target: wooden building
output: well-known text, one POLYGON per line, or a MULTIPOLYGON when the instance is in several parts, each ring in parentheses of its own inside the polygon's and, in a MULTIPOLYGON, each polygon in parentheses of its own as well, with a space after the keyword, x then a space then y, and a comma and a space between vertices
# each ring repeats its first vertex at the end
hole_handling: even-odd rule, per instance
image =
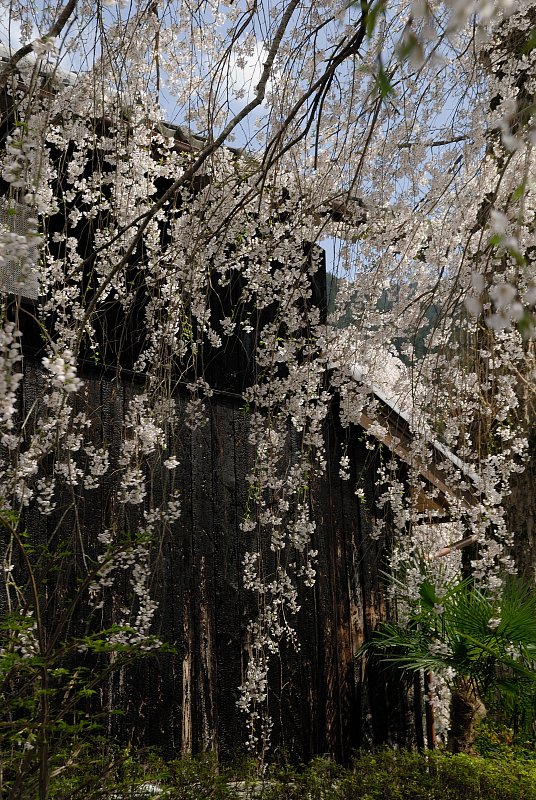
MULTIPOLYGON (((184 422, 176 429, 174 447, 181 463, 174 474, 181 498, 182 514, 154 557, 152 593, 158 604, 156 632, 175 652, 150 655, 135 666, 114 674, 111 695, 102 700, 125 713, 110 722, 114 732, 122 738, 161 747, 170 754, 217 748, 225 756, 240 748, 245 738, 244 720, 236 705, 247 659, 247 623, 255 612, 254 597, 243 586, 243 556, 250 543, 240 528, 247 506, 247 475, 253 459, 248 438, 248 415, 241 396, 217 390, 209 402, 209 424, 193 432, 184 422)), ((319 552, 315 588, 302 588, 301 605, 295 624, 299 632, 300 650, 283 649, 280 660, 274 657, 271 693, 275 744, 300 758, 324 752, 344 760, 355 747, 388 741, 406 744, 414 740, 406 685, 389 685, 383 674, 364 675, 364 665, 354 659, 356 652, 388 611, 380 571, 386 568, 390 541, 371 538, 375 492, 375 459, 365 447, 359 430, 342 432, 335 407, 325 426, 327 470, 311 489, 316 529, 313 546, 319 552), (342 439, 347 439, 352 478, 344 482, 339 476, 342 439), (367 502, 360 502, 353 491, 359 474, 367 502)), ((107 375, 87 364, 80 371, 85 385, 77 401, 91 417, 96 446, 100 443, 118 456, 123 417, 130 398, 141 389, 142 382, 133 374, 107 375)), ((106 526, 107 508, 114 494, 113 473, 98 488, 77 499, 77 512, 89 552, 99 532, 106 526)), ((26 354, 22 392, 21 415, 38 425, 44 378, 40 361, 26 354)), ((61 499, 52 519, 29 510, 24 520, 35 544, 48 542, 52 531, 72 525, 72 505, 67 496, 61 499)), ((179 389, 175 398, 179 410, 187 404, 179 389)))
MULTIPOLYGON (((156 652, 130 667, 115 671, 101 691, 99 702, 106 711, 121 710, 121 716, 109 715, 108 731, 122 741, 157 746, 170 756, 213 749, 228 758, 244 747, 245 722, 236 704, 247 661, 247 624, 255 613, 255 597, 244 588, 243 557, 250 544, 240 527, 248 504, 246 477, 252 466, 248 411, 241 390, 248 385, 256 340, 244 334, 222 354, 214 351, 205 366, 214 393, 206 402, 208 423, 194 431, 186 424, 185 411, 188 393, 185 384, 177 381, 174 389, 175 419, 172 448, 180 460, 173 477, 181 500, 181 515, 151 555, 152 594, 159 605, 155 633, 171 648, 171 652, 156 652)), ((365 446, 366 417, 361 426, 342 430, 336 393, 323 429, 327 456, 326 472, 309 487, 316 528, 313 545, 318 552, 317 579, 313 588, 302 588, 295 628, 299 631, 300 649, 283 646, 271 665, 270 709, 274 724, 272 744, 299 759, 323 752, 343 761, 358 747, 389 742, 404 746, 422 740, 420 700, 411 687, 376 670, 367 674, 355 655, 380 620, 390 615, 382 575, 392 544, 389 533, 372 536, 377 495, 376 476, 378 454, 365 446), (340 479, 341 442, 350 460, 350 480, 340 479), (363 502, 354 495, 357 478, 364 490, 363 502)), ((105 529, 117 491, 117 462, 121 446, 121 432, 130 400, 143 391, 146 376, 133 370, 140 344, 133 332, 142 330, 143 284, 137 279, 135 258, 130 268, 139 298, 128 313, 111 302, 95 327, 102 358, 98 366, 83 351, 77 367, 84 386, 77 394, 74 405, 90 418, 92 443, 110 452, 111 467, 96 490, 77 490, 76 509, 68 490, 58 497, 54 515, 44 516, 30 506, 23 519, 34 547, 47 546, 75 528, 81 532, 79 547, 91 557, 99 534, 105 529), (115 353, 114 341, 128 345, 115 353)), ((20 391, 20 420, 24 420, 25 436, 31 436, 41 425, 45 377, 41 328, 37 321, 37 292, 34 287, 18 307, 19 323, 23 331, 24 375, 20 391)), ((406 419, 385 404, 384 414, 389 432, 383 443, 404 462, 403 439, 410 436, 406 419)), ((313 281, 312 304, 325 307, 325 266, 317 253, 318 269, 313 281)), ((76 578, 77 551, 64 559, 64 573, 56 581, 66 592, 76 578)), ((155 457, 151 486, 153 492, 163 491, 170 475, 155 457)), ((74 225, 72 232, 83 250, 93 231, 74 225)), ((61 592, 55 591, 45 609, 53 626, 61 592)), ((439 471, 429 470, 422 477, 441 491, 445 488, 439 471)), ((195 145, 177 128, 178 147, 187 150, 195 145)), ((121 605, 120 583, 109 603, 121 605)), ((220 295, 217 301, 232 308, 234 299, 220 295)), ((16 289, 0 275, 5 293, 16 289)), ((48 236, 62 219, 48 221, 48 236)), ((71 624, 83 626, 83 610, 71 624)), ((240 290, 231 280, 226 291, 240 290)))
MULTIPOLYGON (((208 424, 193 431, 186 423, 184 414, 189 392, 178 383, 173 398, 177 414, 172 445, 180 463, 173 475, 181 501, 181 515, 152 556, 152 594, 158 604, 155 633, 174 651, 150 655, 133 666, 116 672, 101 693, 102 706, 122 712, 109 718, 109 732, 123 741, 154 745, 170 755, 214 749, 227 758, 241 749, 246 737, 244 716, 236 707, 248 657, 247 624, 256 613, 254 593, 244 588, 243 557, 252 544, 240 527, 248 505, 247 477, 253 458, 249 435, 249 412, 240 393, 218 387, 207 402, 208 424)), ((381 446, 395 452, 404 471, 404 458, 410 438, 408 422, 386 403, 382 418, 387 432, 375 451, 366 447, 364 434, 370 421, 363 417, 362 426, 342 429, 335 395, 324 428, 328 464, 322 478, 314 478, 310 493, 316 529, 312 546, 318 551, 315 587, 301 588, 300 609, 295 621, 300 643, 299 651, 284 645, 271 665, 270 711, 275 724, 272 744, 301 759, 325 752, 338 759, 348 759, 353 749, 388 742, 406 746, 422 741, 422 714, 419 693, 403 680, 380 671, 369 671, 354 656, 381 619, 390 617, 383 577, 393 543, 388 529, 377 538, 373 531, 377 495, 376 474, 381 446), (350 464, 350 480, 340 479, 341 445, 344 441, 350 464), (356 482, 364 489, 364 498, 355 497, 356 482)), ((120 456, 122 424, 131 398, 144 389, 144 375, 128 370, 105 369, 84 361, 79 366, 84 385, 75 402, 91 419, 93 444, 108 448, 112 462, 120 456)), ((100 532, 106 527, 118 480, 112 468, 98 489, 80 494, 76 504, 77 524, 83 532, 84 544, 90 554, 100 532)), ((31 329, 27 336, 20 410, 29 430, 39 425, 44 383, 40 346, 31 347, 31 329)), ((46 518, 30 509, 23 518, 35 544, 48 542, 53 535, 73 527, 73 503, 66 492, 53 516, 46 518)), ((422 476, 436 492, 434 513, 445 514, 445 479, 440 470, 429 466, 422 476)), ((152 478, 153 492, 164 487, 169 475, 157 459, 152 478)), ((225 361, 235 380, 241 367, 227 354, 225 361)))

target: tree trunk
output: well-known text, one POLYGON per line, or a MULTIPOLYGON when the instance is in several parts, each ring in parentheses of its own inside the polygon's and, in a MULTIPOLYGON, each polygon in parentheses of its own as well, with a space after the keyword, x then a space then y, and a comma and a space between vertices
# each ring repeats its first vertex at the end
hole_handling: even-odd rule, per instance
POLYGON ((534 432, 529 438, 529 455, 524 472, 513 476, 511 483, 511 493, 506 501, 508 529, 514 533, 513 555, 519 575, 524 577, 530 585, 534 585, 536 574, 536 437, 534 432))
POLYGON ((486 715, 486 709, 471 683, 465 679, 459 679, 452 691, 450 717, 451 726, 449 733, 449 749, 454 753, 472 753, 475 734, 475 724, 486 715))

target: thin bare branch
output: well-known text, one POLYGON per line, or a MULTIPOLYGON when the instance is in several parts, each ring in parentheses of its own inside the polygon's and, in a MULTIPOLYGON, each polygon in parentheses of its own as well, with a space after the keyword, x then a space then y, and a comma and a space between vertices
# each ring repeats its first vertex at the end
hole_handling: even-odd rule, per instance
MULTIPOLYGON (((69 0, 60 13, 56 21, 45 35, 40 40, 52 40, 58 37, 70 19, 77 6, 77 0, 69 0)), ((9 60, 4 68, 0 73, 0 87, 5 86, 8 79, 15 71, 20 61, 28 55, 33 52, 33 43, 28 43, 17 50, 9 60)))

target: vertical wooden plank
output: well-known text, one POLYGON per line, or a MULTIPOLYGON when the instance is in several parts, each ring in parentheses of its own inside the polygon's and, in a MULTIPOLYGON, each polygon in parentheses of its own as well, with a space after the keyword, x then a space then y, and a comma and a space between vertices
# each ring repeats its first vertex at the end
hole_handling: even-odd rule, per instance
MULTIPOLYGON (((124 416, 124 381, 111 380, 104 374, 100 381, 100 391, 102 443, 109 453, 109 469, 102 478, 100 491, 103 529, 111 529, 113 520, 119 517, 119 509, 117 500, 118 476, 118 462, 121 450, 122 435, 124 416)), ((125 686, 126 670, 111 672, 106 686, 102 687, 101 693, 104 709, 108 712, 107 723, 107 732, 109 736, 118 736, 124 741, 126 734, 125 718, 112 713, 116 709, 126 709, 125 686)), ((114 601, 108 596, 104 608, 104 613, 109 618, 113 615, 114 601)), ((119 525, 123 521, 119 518, 119 525)))
MULTIPOLYGON (((147 716, 147 705, 148 683, 142 664, 135 664, 124 671, 117 674, 113 694, 116 707, 122 710, 121 722, 122 732, 121 736, 123 740, 127 737, 138 745, 146 741, 148 723, 147 716)), ((127 504, 122 505, 118 500, 118 490, 122 472, 118 471, 112 490, 112 506, 115 518, 118 519, 118 535, 132 536, 138 532, 141 513, 141 507, 127 504)), ((118 415, 117 421, 120 431, 114 431, 113 435, 118 455, 121 451, 121 440, 126 434, 124 422, 133 399, 140 390, 133 380, 125 377, 122 381, 122 396, 116 395, 116 400, 112 407, 112 412, 118 415), (122 398, 122 407, 117 403, 122 398)), ((129 570, 122 570, 120 574, 116 574, 113 587, 111 615, 113 622, 117 623, 122 617, 121 608, 130 606, 131 591, 129 570)))
POLYGON ((193 590, 194 604, 195 646, 195 687, 197 710, 194 729, 196 747, 202 751, 215 750, 217 743, 216 677, 215 670, 214 624, 215 602, 214 571, 213 508, 212 427, 210 418, 206 425, 192 430, 191 445, 191 483, 194 568, 194 585, 193 590))
POLYGON ((234 416, 235 411, 230 403, 212 403, 212 430, 214 521, 215 608, 218 725, 218 735, 221 756, 233 756, 240 742, 241 729, 238 710, 236 705, 241 677, 241 604, 240 589, 241 574, 239 517, 237 511, 237 481, 245 485, 245 475, 236 475, 236 464, 234 416))
MULTIPOLYGON (((110 483, 110 467, 107 474, 100 478, 98 488, 92 489, 81 488, 79 492, 78 515, 84 547, 90 559, 94 559, 100 554, 102 547, 98 541, 98 535, 102 533, 106 526, 103 492, 103 482, 110 483)), ((81 402, 80 409, 87 417, 90 422, 90 426, 85 438, 88 443, 99 449, 103 447, 103 417, 104 413, 102 391, 103 381, 99 375, 93 371, 80 374, 84 384, 79 394, 81 402)), ((87 460, 84 454, 83 461, 87 460)), ((88 468, 85 474, 89 474, 88 468)))
POLYGON ((361 719, 357 693, 356 666, 356 654, 362 643, 362 617, 363 613, 359 562, 358 557, 360 516, 358 499, 355 494, 356 480, 355 458, 352 437, 353 430, 343 430, 337 420, 338 442, 347 441, 347 450, 350 460, 350 476, 348 480, 339 479, 344 540, 344 559, 340 566, 340 587, 345 596, 344 603, 344 619, 341 632, 341 678, 343 685, 341 710, 343 739, 342 744, 342 756, 345 761, 360 744, 361 719))
MULTIPOLYGON (((377 491, 375 478, 379 455, 379 450, 371 457, 362 447, 361 456, 366 467, 364 471, 364 484, 366 500, 366 507, 361 506, 361 532, 362 590, 364 611, 365 637, 368 640, 380 621, 388 618, 389 612, 386 600, 386 588, 380 571, 387 569, 387 556, 392 545, 387 518, 387 533, 383 532, 378 538, 373 535, 373 516, 376 512, 377 491)), ((363 716, 369 724, 365 726, 363 732, 365 739, 376 745, 389 742, 401 746, 413 744, 415 739, 414 723, 409 694, 409 688, 400 676, 389 676, 385 670, 367 669, 365 675, 366 698, 362 698, 364 704, 363 716)))
MULTIPOLYGON (((246 478, 251 471, 254 463, 253 448, 249 441, 249 412, 246 406, 236 405, 233 409, 235 495, 234 499, 237 530, 237 573, 239 604, 237 609, 239 617, 240 655, 241 664, 239 680, 237 687, 242 684, 245 678, 249 646, 247 626, 250 619, 257 613, 256 600, 251 591, 245 589, 243 578, 243 561, 245 553, 253 549, 257 545, 253 539, 254 535, 244 533, 240 528, 240 524, 244 520, 248 504, 248 486, 246 478)), ((243 746, 246 738, 245 716, 236 709, 235 716, 240 733, 236 741, 230 743, 231 747, 243 746)))
MULTIPOLYGON (((347 545, 347 570, 350 604, 350 633, 352 653, 356 654, 367 638, 365 615, 365 584, 363 578, 363 571, 366 567, 363 559, 364 550, 370 545, 371 521, 374 500, 373 486, 366 476, 368 452, 364 447, 361 429, 351 426, 348 433, 348 452, 350 457, 351 481, 348 489, 353 496, 352 521, 352 533, 347 545), (358 499, 355 493, 356 488, 363 490, 364 496, 358 499)), ((372 744, 370 732, 370 710, 366 688, 365 664, 363 660, 354 660, 353 666, 354 694, 354 707, 351 739, 353 747, 365 747, 372 744)), ((350 503, 349 497, 345 502, 350 503)))
MULTIPOLYGON (((363 639, 368 641, 381 618, 378 596, 378 562, 381 557, 378 541, 373 537, 373 533, 376 498, 374 479, 375 472, 374 459, 370 451, 366 450, 364 444, 360 443, 356 450, 356 473, 361 476, 361 483, 364 493, 365 500, 360 506, 360 535, 361 590, 363 606, 363 639)), ((364 743, 371 745, 385 743, 388 739, 387 711, 385 702, 384 677, 375 670, 365 669, 365 664, 361 664, 362 690, 361 694, 363 727, 361 735, 364 743)))
MULTIPOLYGON (((39 417, 43 410, 44 382, 43 369, 39 361, 29 356, 25 356, 24 362, 20 404, 20 414, 21 422, 26 420, 23 448, 27 447, 32 436, 39 428, 39 417)), ((34 504, 22 511, 19 527, 22 530, 26 529, 30 537, 31 545, 38 547, 45 547, 48 543, 48 519, 42 515, 34 504)), ((13 551, 14 563, 21 568, 20 574, 25 581, 28 577, 26 567, 22 559, 20 551, 15 547, 13 551)), ((5 534, 3 531, 2 542, 5 534)))
POLYGON ((121 451, 124 416, 125 395, 124 382, 112 380, 103 377, 100 382, 101 400, 101 421, 103 446, 108 450, 110 466, 101 483, 103 518, 103 523, 106 528, 110 527, 112 520, 119 517, 117 498, 118 478, 117 474, 119 458, 121 451))
POLYGON ((176 758, 191 751, 192 742, 191 725, 191 651, 185 649, 191 634, 189 598, 191 579, 191 511, 189 502, 191 477, 190 472, 190 438, 182 413, 184 405, 179 398, 174 398, 167 431, 167 450, 163 456, 155 454, 151 461, 151 495, 146 502, 157 509, 173 495, 179 497, 181 508, 179 518, 172 523, 157 523, 151 550, 151 594, 158 606, 152 631, 174 652, 157 654, 142 664, 148 693, 147 729, 147 743, 158 747, 168 757, 176 758), (170 472, 162 463, 170 455, 177 456, 179 466, 170 472), (186 695, 185 712, 183 716, 184 689, 186 695))
POLYGON ((337 721, 338 713, 338 694, 337 613, 335 591, 335 576, 333 551, 335 535, 331 493, 331 478, 334 468, 330 424, 329 419, 325 426, 326 464, 326 473, 325 477, 315 479, 313 485, 313 510, 317 525, 318 573, 315 589, 318 618, 319 641, 318 646, 318 683, 316 690, 318 709, 318 720, 321 732, 319 743, 323 752, 327 752, 336 757, 338 753, 337 721))
MULTIPOLYGON (((295 758, 305 761, 315 754, 324 751, 324 731, 320 731, 317 712, 319 698, 317 693, 318 683, 318 611, 315 600, 315 589, 304 585, 303 577, 297 577, 296 580, 300 609, 292 623, 297 633, 299 648, 282 643, 280 670, 274 663, 274 671, 277 684, 276 688, 279 707, 276 721, 278 729, 274 730, 274 738, 284 751, 292 753, 295 758)), ((290 427, 288 438, 288 463, 295 463, 301 456, 302 436, 290 427)), ((293 552, 289 556, 289 560, 295 560, 300 563, 301 554, 293 552)), ((311 545, 312 549, 318 549, 316 541, 319 531, 315 531, 311 545)), ((281 468, 286 470, 286 465, 282 462, 281 468)))
POLYGON ((218 717, 215 652, 215 596, 213 578, 213 559, 202 554, 199 558, 198 570, 199 580, 199 595, 200 603, 198 611, 199 617, 198 667, 197 684, 199 694, 198 703, 198 727, 200 739, 199 746, 202 752, 218 752, 217 721, 218 717))
POLYGON ((185 605, 184 610, 183 624, 184 640, 184 653, 182 661, 182 715, 181 738, 181 755, 185 757, 192 754, 194 749, 193 730, 193 711, 194 707, 192 693, 192 663, 193 659, 192 636, 189 607, 185 605))
MULTIPOLYGON (((171 584, 167 605, 171 612, 168 622, 166 639, 176 650, 177 655, 173 659, 176 671, 176 677, 173 687, 173 714, 175 735, 178 739, 175 755, 190 755, 194 750, 194 722, 196 705, 195 690, 193 682, 194 662, 193 599, 194 579, 192 483, 191 460, 192 434, 185 421, 186 399, 182 394, 176 393, 177 417, 173 432, 173 450, 177 455, 179 464, 174 473, 174 488, 180 495, 181 513, 173 528, 170 544, 170 576, 171 584)), ((169 713, 169 703, 164 713, 169 713)))
POLYGON ((328 561, 328 568, 332 583, 333 607, 333 623, 334 649, 332 711, 333 718, 332 737, 333 754, 339 759, 345 758, 347 746, 347 721, 350 708, 349 694, 351 690, 348 684, 347 674, 351 663, 352 655, 350 651, 349 628, 349 605, 347 591, 347 571, 345 533, 343 506, 343 490, 340 474, 340 460, 341 456, 340 441, 341 432, 337 417, 338 411, 336 407, 331 412, 327 422, 327 468, 326 479, 328 484, 331 530, 331 547, 327 549, 328 561))
POLYGON ((191 686, 187 661, 188 653, 184 645, 189 639, 189 592, 191 569, 190 547, 191 541, 191 515, 189 505, 189 458, 190 446, 189 431, 183 423, 184 401, 179 395, 173 399, 175 416, 169 430, 168 451, 177 457, 179 465, 169 476, 169 492, 179 497, 181 511, 179 517, 171 526, 162 546, 164 557, 164 567, 161 574, 162 585, 159 592, 159 617, 162 621, 161 638, 174 649, 174 653, 164 656, 161 661, 163 695, 158 702, 159 713, 164 719, 164 734, 167 738, 165 745, 166 752, 173 758, 191 752, 192 737, 188 714, 190 710, 191 686), (186 685, 186 700, 184 691, 186 685))

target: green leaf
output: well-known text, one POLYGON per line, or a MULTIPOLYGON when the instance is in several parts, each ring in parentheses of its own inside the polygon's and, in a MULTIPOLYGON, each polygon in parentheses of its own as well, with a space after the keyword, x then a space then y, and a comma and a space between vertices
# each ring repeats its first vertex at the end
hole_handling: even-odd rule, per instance
POLYGON ((78 697, 83 698, 88 698, 93 696, 97 694, 96 690, 86 687, 82 687, 77 693, 78 697))
POLYGON ((489 240, 489 245, 492 247, 503 247, 506 252, 513 258, 519 266, 526 266, 526 260, 524 256, 518 248, 508 243, 510 239, 505 235, 497 233, 491 236, 489 240))
POLYGON ((536 328, 536 317, 529 312, 525 311, 524 315, 517 323, 517 328, 524 339, 531 337, 533 333, 536 328))
POLYGON ((453 585, 438 599, 432 583, 424 579, 419 589, 422 611, 413 615, 413 623, 405 626, 386 623, 381 624, 373 636, 370 649, 380 659, 407 671, 423 669, 434 660, 444 665, 453 666, 458 674, 470 677, 484 693, 497 686, 498 677, 524 681, 528 685, 536 686, 536 593, 532 587, 518 580, 510 579, 500 595, 476 589, 469 580, 453 585), (444 608, 440 630, 430 630, 430 612, 439 599, 444 608), (430 653, 430 643, 436 640, 445 644, 452 655, 430 653), (490 628, 490 619, 500 617, 498 628, 490 628), (512 656, 512 645, 519 651, 519 656, 512 656), (505 668, 512 674, 505 675, 505 668))
POLYGON ((412 53, 416 52, 419 57, 423 59, 423 48, 417 37, 413 31, 408 31, 400 42, 397 47, 397 53, 400 60, 403 61, 407 59, 412 53))
POLYGON ((378 70, 376 76, 376 80, 379 91, 382 99, 386 99, 390 95, 396 94, 392 85, 389 77, 385 71, 381 59, 379 59, 378 66, 378 70))
POLYGON ((369 7, 366 19, 366 34, 368 38, 371 38, 375 29, 378 16, 385 13, 386 4, 386 0, 378 0, 376 3, 369 7))
POLYGON ((516 247, 508 246, 505 248, 509 255, 513 257, 516 262, 518 266, 526 266, 526 261, 524 256, 516 247))
POLYGON ((516 202, 522 198, 525 192, 527 186, 526 181, 523 181, 515 190, 512 195, 512 199, 515 203, 516 202))
POLYGON ((522 54, 528 54, 536 48, 536 29, 533 29, 530 33, 527 39, 522 48, 522 54))
POLYGON ((497 247, 503 242, 505 238, 503 234, 497 234, 499 233, 492 235, 489 240, 489 243, 491 247, 497 247))
POLYGON ((426 580, 421 583, 419 590, 419 594, 423 608, 429 610, 433 610, 438 600, 435 590, 435 588, 433 584, 426 580))

